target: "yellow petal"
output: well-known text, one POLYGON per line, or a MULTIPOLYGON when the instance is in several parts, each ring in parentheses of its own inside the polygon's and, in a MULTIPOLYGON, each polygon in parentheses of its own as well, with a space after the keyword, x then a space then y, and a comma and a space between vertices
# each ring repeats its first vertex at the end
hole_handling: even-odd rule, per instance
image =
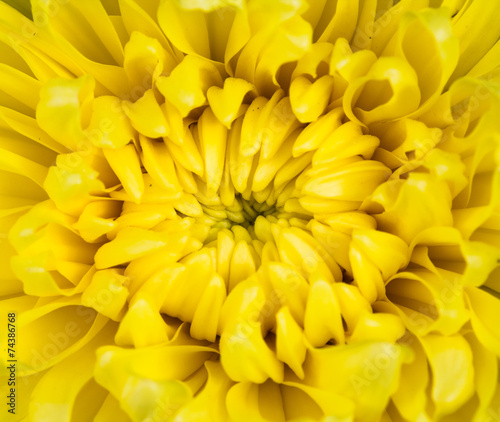
POLYGON ((88 203, 92 201, 94 194, 102 193, 105 187, 103 183, 99 178, 99 173, 89 163, 85 162, 85 158, 79 153, 64 155, 59 155, 57 159, 57 167, 51 167, 43 184, 45 190, 49 196, 56 204, 59 209, 73 215, 78 215, 88 203))
POLYGON ((102 316, 96 315, 94 310, 83 307, 74 299, 58 299, 47 305, 38 307, 28 311, 24 314, 19 316, 19 329, 30 335, 30 349, 18 349, 19 372, 28 374, 41 371, 56 364, 80 349, 99 333, 109 320, 102 316), (40 327, 49 326, 53 329, 48 331, 40 327))
POLYGON ((452 30, 447 10, 443 8, 435 10, 428 9, 417 13, 409 13, 402 19, 398 33, 398 41, 397 54, 405 57, 417 74, 421 97, 419 112, 429 108, 431 102, 437 99, 456 66, 459 59, 459 42, 455 37, 456 33, 452 30), (415 36, 416 32, 420 35, 415 36))
POLYGON ((210 108, 207 108, 200 118, 199 123, 199 133, 201 148, 201 152, 204 159, 205 169, 205 176, 208 190, 214 193, 218 191, 221 181, 224 167, 225 159, 227 136, 227 130, 216 118, 210 108))
MULTIPOLYGON (((123 66, 127 76, 130 88, 130 94, 124 98, 134 102, 139 100, 146 91, 153 86, 159 75, 163 74, 169 74, 176 65, 177 60, 172 53, 168 53, 159 41, 163 37, 150 38, 147 34, 154 31, 154 23, 151 22, 151 27, 144 32, 131 31, 130 39, 126 44, 124 52, 125 53, 123 66)), ((141 9, 131 1, 121 1, 121 6, 126 8, 123 14, 126 20, 125 24, 137 25, 137 17, 141 15, 141 9), (128 18, 129 7, 134 9, 136 20, 134 23, 129 23, 128 18)))
POLYGON ((111 419, 111 418, 117 422, 129 422, 130 420, 128 416, 122 409, 118 400, 109 393, 108 394, 102 405, 96 415, 94 422, 105 422, 111 419))
POLYGON ((242 79, 234 78, 225 78, 223 89, 216 86, 210 87, 207 92, 207 97, 211 108, 214 114, 220 122, 230 129, 232 122, 246 111, 244 100, 249 97, 256 96, 256 91, 252 84, 242 79))
POLYGON ((324 111, 329 102, 332 88, 333 88, 333 79, 330 75, 326 75, 311 83, 306 77, 299 77, 293 80, 290 89, 290 99, 294 113, 299 121, 303 123, 315 121, 324 111))
POLYGON ((44 146, 49 149, 60 154, 67 152, 69 151, 54 140, 45 132, 39 127, 35 119, 10 109, 4 107, 0 109, 0 115, 7 125, 16 132, 23 135, 39 144, 44 146))
POLYGON ((391 396, 396 390, 399 383, 401 367, 409 359, 408 350, 400 346, 381 342, 364 342, 351 345, 344 345, 314 349, 310 349, 304 365, 305 378, 304 383, 350 399, 354 401, 356 418, 364 422, 372 421, 382 414, 391 396), (330 376, 334 373, 335 377, 330 376))
POLYGON ((237 284, 246 279, 256 271, 256 263, 253 255, 251 251, 251 247, 245 240, 240 240, 235 246, 233 252, 230 265, 229 276, 229 290, 232 290, 237 284))
POLYGON ((202 296, 193 317, 190 333, 193 338, 215 342, 218 331, 219 320, 221 309, 226 297, 226 287, 223 279, 216 273, 206 286, 202 296))
POLYGON ((44 166, 38 163, 28 159, 21 155, 12 152, 3 148, 0 148, 0 169, 10 172, 20 174, 27 177, 42 187, 46 178, 48 169, 44 166))
POLYGON ((301 380, 304 376, 302 365, 306 356, 306 347, 301 329, 290 313, 287 307, 285 307, 280 309, 276 315, 277 324, 276 335, 276 351, 278 359, 286 363, 301 380))
POLYGON ((473 357, 475 390, 480 402, 480 405, 476 412, 476 417, 485 411, 494 398, 496 388, 498 384, 498 380, 496 374, 498 366, 498 361, 495 354, 486 349, 479 341, 477 337, 472 332, 464 336, 471 347, 473 357))
POLYGON ((135 132, 131 124, 129 119, 123 111, 121 103, 116 97, 110 96, 103 96, 95 99, 92 104, 92 113, 89 125, 85 130, 85 137, 97 147, 106 148, 120 148, 126 145, 135 138, 135 132))
POLYGON ((287 310, 299 325, 303 326, 306 307, 306 300, 309 293, 309 287, 307 281, 291 266, 286 265, 282 263, 274 262, 267 265, 269 280, 274 290, 273 293, 282 305, 287 307, 287 310))
POLYGON ((341 120, 344 114, 342 108, 336 108, 325 115, 320 117, 305 128, 296 139, 293 150, 293 156, 297 157, 309 151, 317 149, 327 138, 334 130, 341 126, 341 120))
POLYGON ((408 249, 406 244, 399 238, 386 233, 373 230, 359 229, 353 230, 353 239, 349 253, 354 278, 356 283, 365 297, 371 302, 384 297, 384 282, 407 264, 408 260, 408 249))
POLYGON ((205 12, 198 10, 190 10, 186 3, 178 4, 167 2, 162 2, 158 12, 158 19, 161 27, 167 36, 175 46, 184 52, 192 54, 197 54, 210 59, 210 52, 209 35, 205 18, 205 12))
POLYGON ((175 106, 181 113, 183 117, 187 116, 190 111, 206 103, 206 94, 210 86, 222 86, 222 79, 218 70, 211 62, 194 56, 186 56, 182 62, 174 69, 168 77, 159 77, 157 81, 156 86, 169 102, 175 106))
POLYGON ((489 350, 499 356, 500 354, 500 333, 498 333, 498 325, 496 325, 492 316, 497 314, 499 305, 499 300, 494 296, 478 288, 468 287, 466 290, 469 304, 471 311, 471 321, 476 335, 481 343, 489 350))
POLYGON ((153 90, 147 90, 142 97, 138 99, 135 103, 125 102, 123 104, 123 108, 130 121, 132 127, 145 136, 152 138, 157 138, 168 135, 169 131, 169 126, 161 108, 156 99, 153 90))
POLYGON ((186 235, 180 234, 165 234, 134 227, 129 227, 121 230, 113 241, 103 245, 96 254, 95 259, 97 268, 102 269, 107 268, 128 262, 133 259, 141 257, 152 251, 166 246, 173 251, 180 251, 182 246, 180 242, 186 235))
MULTIPOLYGON (((350 235, 352 234, 353 230, 362 229, 369 229, 376 230, 376 220, 371 216, 362 212, 358 212, 335 213, 322 215, 320 220, 324 220, 335 232, 341 232, 350 235)), ((318 219, 320 219, 318 214, 318 219)))
POLYGON ((75 80, 61 79, 54 79, 43 86, 40 92, 40 101, 37 106, 37 121, 40 127, 59 143, 74 151, 85 149, 86 147, 82 129, 82 118, 87 116, 89 112, 94 90, 95 83, 92 77, 88 75, 75 80))
POLYGON ((379 229, 395 234, 408 243, 421 231, 429 227, 450 226, 452 222, 450 194, 447 185, 443 182, 438 182, 424 174, 412 173, 407 180, 382 185, 374 193, 371 199, 383 205, 386 211, 376 216, 379 229))
POLYGON ((103 149, 104 154, 111 167, 121 182, 124 189, 135 201, 139 201, 144 191, 144 181, 141 168, 141 164, 136 150, 134 144, 130 144, 114 149, 103 149))
POLYGON ((209 418, 212 420, 222 421, 229 420, 228 411, 226 403, 227 394, 233 383, 227 376, 219 363, 215 362, 207 361, 205 365, 208 375, 208 379, 201 392, 195 396, 195 398, 180 410, 173 421, 178 422, 185 420, 196 422, 204 422, 209 418))
POLYGON ((336 160, 339 160, 359 155, 366 159, 372 158, 374 151, 379 146, 379 141, 376 137, 368 135, 362 135, 360 126, 352 122, 348 122, 335 130, 331 134, 318 149, 313 156, 313 165, 318 167, 332 163, 336 160))
MULTIPOLYGON (((0 66, 0 72, 1 78, 0 89, 3 93, 2 103, 8 101, 7 97, 14 99, 20 102, 22 106, 18 111, 24 111, 33 116, 33 110, 35 110, 39 99, 40 84, 37 80, 14 68, 6 65, 3 62, 0 66)), ((7 108, 16 109, 16 106, 7 108)))
POLYGON ((384 341, 394 343, 404 335, 406 330, 402 320, 398 316, 387 313, 376 313, 374 314, 366 313, 361 316, 352 335, 348 342, 367 341, 365 340, 384 341))
MULTIPOLYGON (((228 376, 235 381, 249 381, 261 383, 270 378, 278 382, 283 379, 283 363, 279 361, 262 336, 262 326, 260 309, 266 305, 266 296, 264 288, 254 278, 241 282, 230 292, 222 310, 221 319, 222 334, 220 342, 221 362, 228 376), (246 365, 240 365, 243 358, 246 365)), ((272 318, 267 310, 265 317, 272 318)))
POLYGON ((162 141, 158 142, 147 138, 143 136, 140 136, 140 142, 142 149, 142 154, 141 159, 142 163, 151 177, 165 189, 172 192, 180 192, 181 189, 179 181, 175 171, 174 161, 166 144, 162 141))
POLYGON ((182 380, 186 378, 202 366, 204 361, 210 357, 212 349, 200 346, 184 345, 170 345, 169 344, 139 349, 123 349, 111 346, 101 348, 98 353, 98 359, 95 371, 95 379, 106 388, 120 401, 123 408, 133 421, 141 421, 159 414, 168 415, 172 408, 178 409, 188 403, 192 397, 192 392, 182 380))
POLYGON ((244 418, 250 418, 251 420, 260 421, 264 420, 261 411, 259 404, 259 385, 249 382, 241 382, 234 385, 228 392, 226 397, 228 414, 232 420, 241 420, 244 418))
POLYGON ((300 274, 307 275, 317 273, 322 276, 326 280, 332 283, 334 279, 340 279, 340 272, 338 267, 331 257, 314 238, 298 228, 291 228, 281 230, 276 240, 281 259, 285 262, 295 267, 300 274))
POLYGON ((303 193, 315 196, 320 197, 349 201, 361 201, 390 176, 391 171, 381 163, 376 161, 367 160, 353 162, 331 169, 327 168, 318 174, 311 177, 306 183, 303 188, 303 193))
POLYGON ((317 279, 312 283, 308 298, 304 321, 304 332, 312 346, 317 347, 324 346, 329 340, 333 339, 337 345, 345 343, 344 331, 342 321, 339 304, 335 294, 331 286, 327 281, 321 279, 317 279))
MULTIPOLYGON (((143 34, 150 38, 149 42, 156 43, 152 40, 157 40, 167 52, 169 56, 174 57, 179 61, 182 59, 182 54, 177 50, 173 48, 158 25, 158 23, 155 16, 151 16, 148 12, 150 5, 143 2, 139 3, 135 0, 119 0, 119 10, 123 19, 123 24, 126 30, 131 37, 134 32, 138 34, 143 34)), ((138 36, 139 41, 144 38, 145 37, 138 36)), ((125 56, 127 56, 127 52, 125 52, 125 56)), ((141 69, 144 71, 149 69, 141 69)))
POLYGON ((432 331, 447 335, 451 335, 458 332, 463 325, 469 318, 469 313, 466 307, 462 287, 457 276, 450 272, 442 271, 435 274, 427 270, 415 270, 408 272, 403 272, 394 276, 387 285, 387 297, 400 307, 399 313, 408 329, 419 335, 423 335, 432 331))
POLYGON ((404 337, 410 339, 407 343, 412 349, 415 357, 412 362, 402 367, 401 374, 402 379, 410 379, 412 382, 401 382, 396 392, 392 397, 394 403, 401 415, 409 420, 417 420, 420 418, 423 420, 431 420, 426 414, 426 408, 427 398, 426 389, 430 378, 427 357, 418 337, 410 336, 412 337, 404 337))
POLYGON ((337 2, 334 10, 332 6, 327 3, 316 26, 314 36, 320 41, 328 41, 332 42, 341 37, 350 40, 354 32, 358 16, 358 10, 359 6, 355 1, 354 3, 347 0, 337 2), (329 15, 333 13, 333 17, 329 15))
POLYGON ((121 321, 120 325, 115 337, 116 344, 123 346, 132 346, 140 348, 163 343, 169 339, 170 331, 168 326, 160 315, 159 310, 154 308, 152 304, 140 296, 134 298, 130 304, 125 315, 121 321), (142 328, 146 324, 149 328, 146 333, 142 328))
POLYGON ((95 201, 89 203, 83 210, 79 217, 78 222, 73 226, 84 240, 91 243, 101 240, 101 237, 114 229, 116 225, 112 218, 119 213, 119 203, 112 201, 95 201))
POLYGON ((123 316, 125 312, 124 308, 128 295, 128 279, 114 269, 96 271, 93 277, 91 283, 82 295, 82 302, 85 306, 94 308, 98 312, 116 321, 120 320, 123 316))
POLYGON ((434 378, 433 380, 432 395, 434 401, 436 405, 436 416, 439 417, 457 410, 462 405, 474 394, 474 369, 472 363, 472 355, 470 347, 463 337, 458 335, 448 337, 433 335, 429 335, 421 338, 422 344, 427 354, 434 378))
POLYGON ((343 104, 346 114, 351 120, 369 124, 379 121, 396 119, 410 114, 418 108, 421 100, 421 96, 418 87, 418 79, 415 70, 404 60, 397 57, 381 57, 372 66, 365 77, 359 78, 350 84, 343 99, 343 104))
POLYGON ((30 403, 30 417, 34 420, 45 420, 56 417, 60 420, 70 420, 78 394, 93 377, 93 367, 96 359, 95 358, 94 350, 98 347, 111 341, 111 335, 115 328, 112 324, 108 324, 92 341, 76 353, 66 359, 45 373, 33 391, 30 403), (59 381, 67 376, 72 381, 64 384, 59 381))
POLYGON ((499 32, 498 15, 492 10, 493 4, 484 0, 472 2, 462 7, 453 25, 453 31, 459 40, 460 50, 460 58, 455 71, 449 81, 452 81, 468 72, 490 49, 498 39, 499 32), (494 28, 486 34, 480 28, 494 28))
POLYGON ((100 63, 121 65, 123 61, 123 49, 118 37, 101 2, 95 0, 88 3, 68 4, 61 4, 52 1, 46 2, 34 1, 33 8, 35 22, 42 28, 47 29, 60 35, 64 42, 69 44, 84 56, 100 63), (85 33, 84 37, 76 35, 85 33), (99 28, 98 32, 93 28, 99 28), (57 13, 52 12, 56 9, 57 13))

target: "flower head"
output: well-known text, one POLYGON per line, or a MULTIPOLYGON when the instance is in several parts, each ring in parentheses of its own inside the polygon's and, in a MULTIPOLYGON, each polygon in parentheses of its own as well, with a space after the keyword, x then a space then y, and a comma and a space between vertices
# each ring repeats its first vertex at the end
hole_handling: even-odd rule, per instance
POLYGON ((187 0, 119 1, 31 0, 31 20, 0 1, 0 125, 0 166, 2 253, 1 310, 17 316, 17 420, 44 421, 354 421, 486 421, 500 418, 500 387, 498 369, 500 354, 500 181, 499 0, 434 1, 187 0))

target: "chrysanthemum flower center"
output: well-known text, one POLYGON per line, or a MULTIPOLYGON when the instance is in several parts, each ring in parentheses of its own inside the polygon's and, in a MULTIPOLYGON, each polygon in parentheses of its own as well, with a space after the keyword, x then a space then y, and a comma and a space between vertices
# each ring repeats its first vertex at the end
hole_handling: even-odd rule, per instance
POLYGON ((253 198, 246 200, 240 195, 236 195, 235 202, 232 207, 226 207, 223 205, 213 205, 203 206, 204 213, 218 220, 216 224, 217 227, 221 227, 230 228, 234 225, 240 225, 247 229, 251 226, 254 226, 256 219, 260 216, 264 217, 271 216, 278 217, 279 212, 274 204, 269 204, 265 201, 259 202, 253 198))
MULTIPOLYGON (((269 376, 278 381, 285 362, 300 376, 295 353, 284 355, 282 330, 302 330, 312 345, 342 344, 352 322, 325 317, 340 295, 364 293, 372 302, 383 294, 383 286, 335 287, 334 281, 351 283, 354 270, 347 260, 352 230, 367 230, 368 240, 375 232, 376 220, 360 208, 367 197, 392 174, 385 164, 373 158, 380 140, 367 134, 360 124, 348 121, 341 108, 333 108, 311 124, 298 121, 289 98, 281 89, 271 97, 238 95, 242 81, 228 77, 216 96, 209 94, 210 104, 187 111, 185 120, 171 102, 179 102, 175 85, 170 87, 168 78, 162 77, 133 104, 110 96, 96 97, 81 140, 87 150, 59 156, 57 166, 51 169, 44 185, 53 202, 40 204, 19 221, 11 236, 22 238, 56 208, 70 215, 60 236, 71 237, 82 262, 93 263, 82 298, 84 304, 121 323, 116 340, 121 345, 137 345, 151 343, 131 323, 141 315, 156 315, 150 323, 154 338, 164 339, 167 334, 158 328, 163 315, 190 323, 193 338, 215 342, 220 337, 223 364, 231 355, 243 353, 236 344, 251 344, 260 359, 270 353, 272 373, 258 369, 251 377, 254 382, 269 376), (276 337, 279 358, 274 357, 264 340, 271 331, 276 337), (245 305, 248 295, 254 295, 250 309, 245 305), (229 107, 225 98, 240 99, 229 107)), ((38 264, 21 252, 15 267, 28 288, 40 292, 40 277, 33 268, 38 264)), ((42 95, 39 115, 50 109, 52 93, 69 82, 53 81, 42 95)), ((51 281, 53 290, 72 288, 66 274, 51 281)), ((83 79, 75 91, 80 101, 90 81, 83 79)), ((246 377, 237 367, 227 369, 237 378, 246 377)), ((201 66, 196 60, 187 58, 187 66, 201 66)), ((52 252, 58 260, 60 252, 52 252)))

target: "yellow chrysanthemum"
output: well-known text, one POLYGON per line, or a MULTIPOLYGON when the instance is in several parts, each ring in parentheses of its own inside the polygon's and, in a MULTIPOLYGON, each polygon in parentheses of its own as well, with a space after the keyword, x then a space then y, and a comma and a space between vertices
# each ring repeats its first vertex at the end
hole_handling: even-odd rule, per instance
POLYGON ((2 421, 91 422, 260 422, 308 421, 341 422, 492 422, 500 420, 500 0, 31 0, 31 7, 0 2, 0 206, 1 253, 0 314, 2 421))

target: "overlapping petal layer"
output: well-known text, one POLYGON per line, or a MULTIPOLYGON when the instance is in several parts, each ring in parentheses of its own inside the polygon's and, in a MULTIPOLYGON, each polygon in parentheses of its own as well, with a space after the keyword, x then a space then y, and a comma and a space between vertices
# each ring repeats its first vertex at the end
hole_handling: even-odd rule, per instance
MULTIPOLYGON (((31 0, 32 21, 0 1, 0 214, 2 279, 0 309, 17 314, 18 408, 10 420, 49 421, 353 421, 489 421, 499 417, 500 299, 500 177, 499 4, 498 0, 306 1, 241 1, 147 0, 89 1, 31 0)), ((2 389, 8 372, 2 365, 2 389)))

